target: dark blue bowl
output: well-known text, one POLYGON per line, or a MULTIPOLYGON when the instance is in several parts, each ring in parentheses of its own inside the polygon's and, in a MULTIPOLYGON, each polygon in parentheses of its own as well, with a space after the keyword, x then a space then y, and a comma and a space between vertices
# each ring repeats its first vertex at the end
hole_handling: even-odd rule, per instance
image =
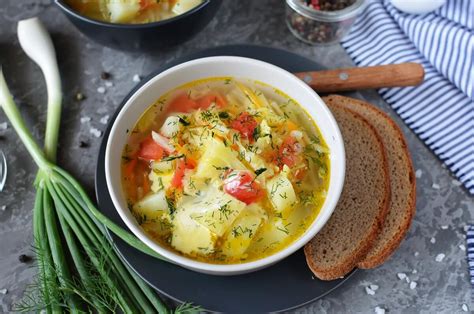
POLYGON ((98 42, 109 47, 121 50, 136 51, 157 50, 179 44, 193 37, 205 27, 213 18, 222 2, 222 0, 205 0, 202 4, 191 10, 185 13, 172 18, 157 22, 142 24, 119 24, 104 22, 88 18, 76 12, 62 0, 54 0, 54 2, 74 25, 85 35, 98 42))

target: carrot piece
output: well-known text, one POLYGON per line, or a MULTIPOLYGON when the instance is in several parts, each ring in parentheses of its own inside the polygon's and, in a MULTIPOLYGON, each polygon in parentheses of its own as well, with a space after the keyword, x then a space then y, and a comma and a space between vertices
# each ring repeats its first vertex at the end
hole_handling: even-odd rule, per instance
POLYGON ((139 5, 140 3, 140 10, 145 10, 149 8, 149 7, 156 6, 156 0, 140 0, 139 5))
POLYGON ((125 177, 126 182, 125 187, 126 185, 127 194, 130 199, 134 201, 137 199, 136 178, 135 171, 137 164, 137 159, 133 159, 128 162, 128 163, 123 165, 123 173, 125 177))
POLYGON ((136 167, 137 163, 137 159, 132 159, 125 165, 124 166, 124 173, 125 177, 130 178, 134 177, 134 171, 136 167))
POLYGON ((190 157, 186 157, 186 162, 185 160, 186 165, 185 165, 187 169, 194 169, 197 165, 197 161, 194 159, 190 157))
POLYGON ((175 188, 181 188, 183 184, 183 180, 185 172, 185 163, 183 159, 179 159, 176 163, 176 167, 175 172, 171 181, 171 186, 175 188))
POLYGON ((294 130, 297 130, 298 128, 298 126, 293 122, 289 120, 286 121, 286 125, 285 127, 288 132, 290 132, 294 130))
POLYGON ((143 173, 143 184, 142 189, 143 187, 143 193, 144 195, 148 194, 148 193, 150 190, 150 183, 148 178, 148 174, 147 173, 143 173))

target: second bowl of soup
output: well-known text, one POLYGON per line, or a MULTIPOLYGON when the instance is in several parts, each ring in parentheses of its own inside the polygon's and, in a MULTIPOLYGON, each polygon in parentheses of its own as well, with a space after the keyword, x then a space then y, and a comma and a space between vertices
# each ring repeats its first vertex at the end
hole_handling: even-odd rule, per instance
POLYGON ((191 38, 201 31, 214 17, 223 0, 187 0, 183 1, 173 0, 166 0, 160 1, 146 0, 113 1, 103 0, 54 0, 55 4, 78 29, 93 40, 110 47, 117 49, 131 51, 159 51, 181 43, 191 38))
POLYGON ((234 57, 213 57, 192 61, 172 68, 156 76, 139 89, 125 104, 113 126, 106 150, 106 171, 110 194, 118 211, 130 229, 151 248, 172 261, 190 269, 213 274, 236 274, 263 268, 283 258, 301 247, 319 231, 332 213, 342 188, 344 173, 344 151, 341 136, 333 117, 319 97, 303 83, 289 73, 270 64, 250 59, 234 57))

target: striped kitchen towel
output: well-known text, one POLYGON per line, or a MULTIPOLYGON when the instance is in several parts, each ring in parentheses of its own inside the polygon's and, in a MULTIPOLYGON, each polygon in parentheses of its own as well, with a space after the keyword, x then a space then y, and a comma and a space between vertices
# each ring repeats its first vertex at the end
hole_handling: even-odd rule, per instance
POLYGON ((368 0, 368 4, 364 11, 358 18, 349 34, 344 40, 342 44, 357 65, 364 66, 408 62, 419 62, 425 67, 425 83, 416 87, 392 88, 379 89, 379 93, 404 121, 449 168, 473 195, 474 193, 474 0, 448 0, 444 6, 432 13, 421 15, 413 15, 401 12, 391 5, 389 0, 368 0))
POLYGON ((470 226, 470 227, 467 232, 467 254, 469 269, 471 280, 472 287, 474 288, 474 226, 470 226))

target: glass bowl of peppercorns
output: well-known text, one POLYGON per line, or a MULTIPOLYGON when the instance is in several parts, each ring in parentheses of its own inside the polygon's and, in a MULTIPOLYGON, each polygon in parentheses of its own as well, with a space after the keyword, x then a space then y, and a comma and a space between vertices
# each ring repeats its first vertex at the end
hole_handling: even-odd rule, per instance
POLYGON ((315 45, 337 43, 348 33, 357 16, 365 7, 365 0, 286 0, 286 22, 291 32, 299 39, 309 44, 315 45))

